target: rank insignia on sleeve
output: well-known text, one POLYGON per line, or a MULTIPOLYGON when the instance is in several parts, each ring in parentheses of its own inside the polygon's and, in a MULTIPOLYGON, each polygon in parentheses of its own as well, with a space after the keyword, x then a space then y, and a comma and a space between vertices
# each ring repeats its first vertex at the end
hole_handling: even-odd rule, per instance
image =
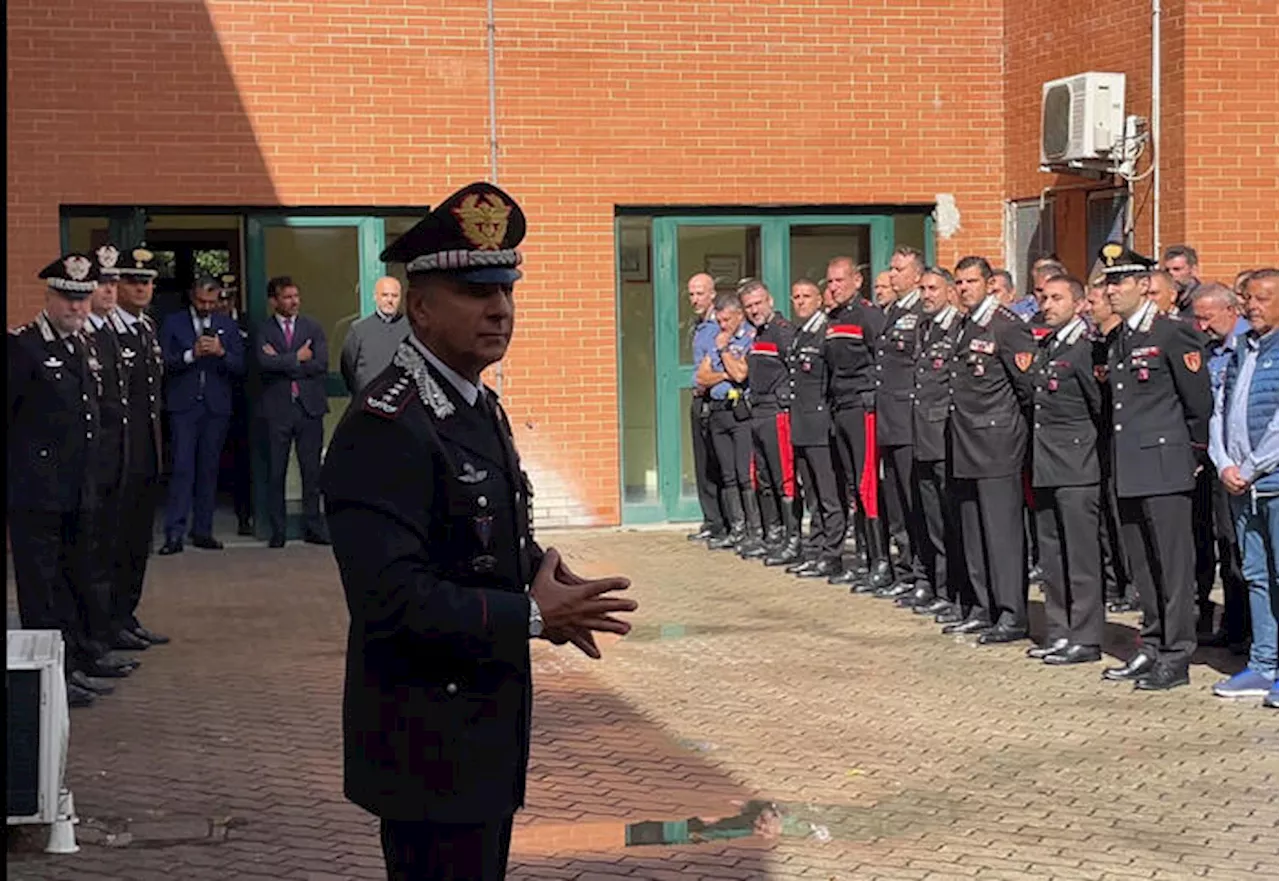
POLYGON ((1192 351, 1183 354, 1183 361, 1188 370, 1193 373, 1198 372, 1202 365, 1202 359, 1200 351, 1192 351))
POLYGON ((1034 359, 1033 353, 1029 352, 1019 352, 1015 354, 1014 361, 1020 371, 1025 372, 1031 367, 1034 359))
POLYGON ((403 380, 399 380, 393 384, 367 395, 364 404, 365 411, 387 418, 393 418, 399 415, 411 398, 408 384, 403 380))

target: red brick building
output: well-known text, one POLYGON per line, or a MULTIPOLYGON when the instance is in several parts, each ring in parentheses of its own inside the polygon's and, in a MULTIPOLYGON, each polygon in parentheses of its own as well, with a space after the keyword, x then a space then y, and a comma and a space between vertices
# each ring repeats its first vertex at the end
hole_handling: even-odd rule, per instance
MULTIPOLYGON (((688 381, 686 275, 708 268, 727 281, 760 274, 779 292, 839 251, 881 268, 894 242, 916 244, 945 265, 972 251, 1021 267, 1031 250, 1056 251, 1079 273, 1123 206, 1116 180, 1042 174, 1039 169, 1041 83, 1088 70, 1126 73, 1125 113, 1151 118, 1151 3, 1132 0, 984 0, 695 2, 495 0, 494 99, 499 182, 521 201, 531 220, 516 340, 499 379, 535 484, 541 523, 609 524, 683 518, 693 512, 682 388, 688 381), (958 212, 958 230, 929 216, 937 204, 958 212)), ((8 5, 8 321, 15 324, 37 311, 43 293, 33 274, 63 246, 87 247, 108 235, 126 245, 144 239, 169 265, 159 305, 170 307, 197 268, 226 265, 241 277, 250 314, 263 315, 267 275, 286 271, 301 282, 305 309, 326 324, 335 358, 349 321, 370 310, 381 245, 454 187, 491 174, 490 87, 486 0, 441 4, 314 0, 280 3, 251 0, 16 0, 8 5)), ((1162 0, 1160 243, 1194 243, 1208 278, 1277 259, 1277 13, 1274 1, 1162 0)), ((1139 247, 1152 247, 1154 203, 1150 175, 1135 185, 1134 231, 1139 247)))

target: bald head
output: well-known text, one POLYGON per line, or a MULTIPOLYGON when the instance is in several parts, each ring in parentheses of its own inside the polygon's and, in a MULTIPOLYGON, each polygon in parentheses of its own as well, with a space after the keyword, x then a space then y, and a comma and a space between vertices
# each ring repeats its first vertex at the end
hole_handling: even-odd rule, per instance
POLYGON ((687 284, 687 290, 691 306, 695 314, 701 317, 707 317, 712 308, 716 292, 714 279, 710 274, 703 272, 691 276, 687 284))
POLYGON ((401 300, 402 290, 400 281, 394 277, 384 276, 375 283, 374 296, 376 309, 385 316, 392 316, 398 313, 401 300))

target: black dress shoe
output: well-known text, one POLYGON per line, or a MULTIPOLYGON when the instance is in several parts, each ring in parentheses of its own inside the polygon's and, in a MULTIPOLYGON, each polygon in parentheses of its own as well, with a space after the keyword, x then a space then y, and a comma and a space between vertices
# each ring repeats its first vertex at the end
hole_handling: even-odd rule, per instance
POLYGON ((915 590, 914 585, 909 583, 896 583, 880 588, 873 593, 876 598, 887 599, 894 599, 909 594, 915 590))
POLYGON ((128 673, 141 666, 141 661, 135 657, 129 656, 122 656, 114 654, 107 654, 94 660, 100 665, 111 668, 124 668, 128 673))
POLYGON ((972 617, 962 621, 944 626, 942 630, 943 634, 965 634, 978 633, 990 629, 992 624, 984 617, 972 617))
POLYGON ((1156 663, 1149 672, 1137 679, 1135 683, 1135 690, 1150 690, 1154 691, 1167 690, 1177 687, 1189 685, 1189 674, 1186 667, 1176 667, 1166 664, 1156 663))
POLYGON ((902 608, 914 609, 915 607, 930 604, 936 598, 931 587, 918 586, 908 594, 902 595, 895 599, 895 605, 902 608))
POLYGON ((764 565, 769 567, 788 566, 799 563, 801 559, 798 547, 788 545, 765 557, 763 561, 764 565))
POLYGON ((238 522, 237 531, 237 536, 250 537, 254 535, 254 528, 252 523, 247 520, 242 520, 238 522))
POLYGON ((66 685, 68 705, 72 708, 82 708, 91 706, 96 700, 95 694, 70 682, 66 685))
POLYGON ((80 670, 73 670, 68 677, 68 683, 96 695, 108 695, 114 692, 115 687, 106 683, 91 678, 80 670))
POLYGON ((740 558, 745 559, 762 559, 767 556, 769 552, 765 545, 759 539, 751 539, 744 542, 738 547, 737 552, 740 558))
POLYGON ((951 603, 947 599, 940 597, 936 597, 926 604, 918 604, 912 610, 914 614, 921 615, 937 615, 951 608, 951 603))
POLYGON ((797 571, 796 576, 804 578, 829 578, 843 572, 843 564, 837 560, 821 560, 815 562, 811 568, 805 570, 797 571))
POLYGON ((1042 583, 1045 578, 1044 570, 1038 565, 1033 565, 1028 571, 1027 579, 1031 583, 1042 583))
POLYGON ((1139 679, 1151 670, 1155 665, 1154 657, 1141 651, 1136 654, 1123 666, 1104 669, 1102 673, 1102 678, 1111 681, 1126 681, 1139 679))
POLYGON ((730 533, 709 539, 706 546, 712 550, 727 550, 736 548, 741 539, 741 534, 730 533))
POLYGON ((705 524, 696 531, 686 535, 687 541, 696 542, 706 541, 716 535, 710 526, 705 524))
POLYGON ((1026 639, 1028 635, 1027 626, 1014 626, 1003 624, 998 624, 979 634, 978 644, 983 645, 1007 643, 1026 639))
POLYGON ((221 550, 225 548, 222 542, 210 536, 193 534, 190 539, 192 546, 207 550, 221 550))
POLYGON ((132 631, 133 635, 152 644, 157 644, 162 645, 167 644, 171 641, 169 637, 159 634, 144 627, 140 624, 136 624, 132 631))
POLYGON ((1079 644, 1073 644, 1061 650, 1046 655, 1043 659, 1044 663, 1051 665, 1066 665, 1099 662, 1102 657, 1101 649, 1096 646, 1087 646, 1079 644))
POLYGON ((839 586, 850 586, 855 587, 862 583, 863 579, 852 569, 845 569, 845 570, 828 578, 828 583, 839 586))
POLYGON ((875 564, 870 567, 870 572, 868 578, 869 583, 877 590, 892 586, 895 580, 891 565, 887 560, 878 560, 875 564))
POLYGON ((958 624, 966 620, 965 614, 958 604, 953 604, 951 607, 940 612, 935 617, 935 623, 946 625, 958 624))
POLYGON ((286 543, 285 537, 281 535, 272 535, 269 540, 268 547, 274 549, 284 548, 286 543))
POLYGON ((817 561, 801 557, 797 562, 786 567, 784 571, 788 574, 796 574, 802 570, 809 568, 817 561))
POLYGON ((304 535, 304 542, 309 544, 325 546, 332 545, 329 536, 319 533, 312 532, 304 535))
POLYGON ((1138 611, 1140 607, 1135 603, 1128 600, 1120 600, 1108 604, 1107 611, 1114 614, 1120 614, 1138 611))
POLYGON ((183 541, 171 539, 165 542, 158 552, 159 555, 164 556, 177 554, 183 552, 184 548, 183 541))
POLYGON ((1049 655, 1066 649, 1070 644, 1068 639, 1064 638, 1060 638, 1049 643, 1031 647, 1026 652, 1026 657, 1034 659, 1042 659, 1049 655))
POLYGON ((108 644, 111 649, 134 651, 140 651, 149 648, 152 643, 140 637, 131 630, 122 629, 112 637, 108 644))
POLYGON ((96 659, 92 661, 81 663, 78 669, 87 676, 91 677, 108 679, 119 678, 124 678, 130 675, 136 667, 128 665, 117 666, 105 659, 96 659))

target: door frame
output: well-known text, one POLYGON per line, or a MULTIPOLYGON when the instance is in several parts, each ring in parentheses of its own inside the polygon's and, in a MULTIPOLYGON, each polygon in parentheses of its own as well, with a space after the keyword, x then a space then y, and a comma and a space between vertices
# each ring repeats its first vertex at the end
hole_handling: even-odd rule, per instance
MULTIPOLYGON (((869 226, 871 277, 887 268, 894 244, 894 214, 870 213, 808 213, 800 211, 793 214, 728 213, 709 215, 666 214, 652 217, 652 257, 654 344, 655 420, 658 479, 658 501, 626 504, 623 469, 618 473, 623 523, 694 522, 702 518, 696 497, 681 496, 683 434, 681 393, 694 366, 680 363, 679 298, 683 295, 679 273, 678 234, 680 226, 756 226, 760 228, 760 271, 763 282, 774 292, 789 291, 792 226, 869 226)), ((925 218, 926 260, 931 260, 934 247, 932 218, 925 218)), ((789 297, 774 295, 780 312, 789 316, 789 297)), ((620 396, 620 420, 626 407, 620 396)))

